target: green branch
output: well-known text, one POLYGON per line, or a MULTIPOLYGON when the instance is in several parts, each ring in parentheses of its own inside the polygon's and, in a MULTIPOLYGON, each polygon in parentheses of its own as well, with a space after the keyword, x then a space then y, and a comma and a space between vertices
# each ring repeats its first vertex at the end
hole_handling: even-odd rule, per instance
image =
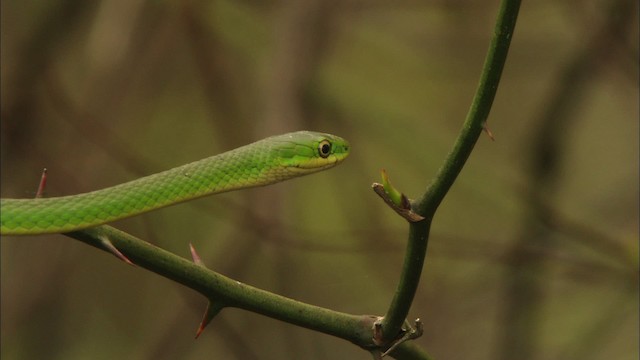
POLYGON ((372 328, 375 318, 371 316, 347 314, 304 303, 244 284, 229 278, 142 240, 110 226, 105 225, 65 234, 104 251, 112 252, 103 245, 108 242, 134 264, 177 282, 198 292, 222 307, 233 307, 240 308, 341 338, 365 348, 372 347, 372 328))
POLYGON ((391 342, 397 337, 407 316, 418 286, 426 254, 430 225, 437 209, 462 169, 483 129, 485 122, 488 117, 498 86, 513 34, 520 5, 520 0, 502 0, 492 39, 476 94, 461 131, 452 150, 437 174, 434 181, 430 184, 422 196, 415 201, 412 205, 414 211, 425 218, 425 220, 410 223, 410 227, 407 250, 400 280, 398 287, 382 324, 384 341, 391 342))

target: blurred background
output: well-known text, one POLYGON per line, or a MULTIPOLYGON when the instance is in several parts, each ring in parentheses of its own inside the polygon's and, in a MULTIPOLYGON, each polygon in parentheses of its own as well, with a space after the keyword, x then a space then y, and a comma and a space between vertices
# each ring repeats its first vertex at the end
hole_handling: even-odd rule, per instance
MULTIPOLYGON (((209 268, 240 281, 308 303, 356 314, 384 314, 397 285, 408 228, 369 188, 385 167, 395 185, 414 198, 423 192, 451 148, 473 97, 493 29, 499 1, 224 1, 1 1, 1 197, 33 198, 43 167, 49 169, 47 196, 69 195, 107 187, 228 150, 270 135, 302 129, 330 132, 349 139, 353 152, 344 164, 329 171, 264 188, 214 196, 118 222, 115 226, 186 258, 191 242, 209 268)), ((445 199, 434 220, 426 264, 410 317, 423 319, 426 333, 416 341, 436 359, 638 359, 638 3, 630 0, 524 1, 502 80, 488 123, 496 141, 483 134, 461 175, 445 199)), ((1 243, 1 358, 6 359, 367 359, 371 356, 347 342, 237 309, 224 309, 197 341, 193 339, 207 301, 191 290, 66 237, 59 236, 3 237, 1 243)))

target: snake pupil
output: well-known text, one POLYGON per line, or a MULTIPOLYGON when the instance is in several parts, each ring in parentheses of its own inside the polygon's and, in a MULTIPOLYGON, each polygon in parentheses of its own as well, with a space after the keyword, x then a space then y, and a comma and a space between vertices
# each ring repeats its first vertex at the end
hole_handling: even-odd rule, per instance
POLYGON ((325 140, 324 140, 320 142, 318 148, 319 154, 322 158, 326 158, 330 155, 331 149, 331 145, 329 141, 325 140))

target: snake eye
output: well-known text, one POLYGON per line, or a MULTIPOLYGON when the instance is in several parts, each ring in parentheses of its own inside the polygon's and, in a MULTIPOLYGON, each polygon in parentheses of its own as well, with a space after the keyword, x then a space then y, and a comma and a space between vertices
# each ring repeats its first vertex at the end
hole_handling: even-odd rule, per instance
POLYGON ((324 140, 319 143, 318 148, 318 152, 319 156, 323 158, 327 158, 331 153, 331 144, 328 140, 324 140))

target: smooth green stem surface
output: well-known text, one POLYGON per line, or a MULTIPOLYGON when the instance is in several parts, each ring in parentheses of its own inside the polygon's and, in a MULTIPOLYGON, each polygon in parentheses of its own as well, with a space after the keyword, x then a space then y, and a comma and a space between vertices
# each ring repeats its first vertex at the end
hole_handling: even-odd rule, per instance
POLYGON ((420 215, 425 216, 425 220, 410 225, 408 244, 401 276, 395 295, 385 316, 382 324, 384 341, 392 341, 399 333, 408 313, 419 284, 427 249, 430 225, 437 209, 462 169, 480 135, 493 103, 514 31, 521 0, 502 0, 500 7, 491 44, 486 58, 481 77, 474 99, 460 133, 450 153, 433 181, 422 196, 414 202, 414 210, 420 215))

